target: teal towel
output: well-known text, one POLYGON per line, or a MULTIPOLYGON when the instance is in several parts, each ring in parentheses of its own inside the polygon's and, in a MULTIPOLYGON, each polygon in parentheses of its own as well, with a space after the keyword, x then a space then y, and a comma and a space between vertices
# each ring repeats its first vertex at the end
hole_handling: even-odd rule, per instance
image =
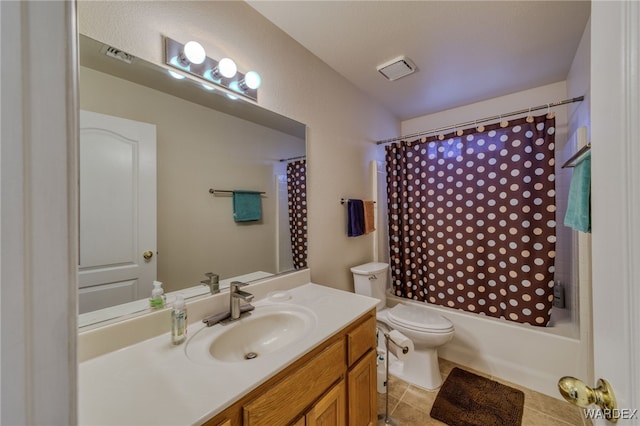
POLYGON ((577 164, 574 168, 569 191, 569 195, 567 209, 565 217, 564 224, 578 231, 585 232, 591 232, 590 195, 591 167, 591 151, 585 154, 583 161, 577 164))
POLYGON ((235 222, 259 221, 262 217, 261 202, 261 196, 260 192, 242 191, 233 191, 233 213, 235 222))

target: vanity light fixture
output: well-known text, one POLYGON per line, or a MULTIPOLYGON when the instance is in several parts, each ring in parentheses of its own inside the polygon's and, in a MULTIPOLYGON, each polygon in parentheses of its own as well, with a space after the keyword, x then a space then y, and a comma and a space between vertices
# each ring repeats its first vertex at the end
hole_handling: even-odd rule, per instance
POLYGON ((178 75, 184 78, 182 74, 186 73, 205 80, 207 86, 218 86, 231 91, 226 94, 230 97, 236 94, 241 95, 257 102, 257 90, 261 84, 261 78, 257 72, 251 70, 245 74, 238 72, 236 63, 231 58, 223 58, 217 61, 207 56, 203 47, 198 42, 190 41, 184 45, 169 38, 165 38, 165 64, 182 72, 178 75))

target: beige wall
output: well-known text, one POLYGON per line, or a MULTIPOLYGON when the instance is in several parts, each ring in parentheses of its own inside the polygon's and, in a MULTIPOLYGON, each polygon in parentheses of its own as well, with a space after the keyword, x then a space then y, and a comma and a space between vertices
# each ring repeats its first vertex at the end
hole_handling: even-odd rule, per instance
POLYGON ((235 58, 240 71, 256 70, 263 76, 263 84, 259 91, 259 105, 308 125, 307 136, 309 228, 309 262, 314 282, 344 289, 353 289, 350 266, 372 260, 373 235, 351 238, 346 237, 346 210, 339 202, 341 197, 373 197, 368 162, 376 157, 375 140, 395 136, 399 130, 399 123, 395 118, 321 61, 243 2, 106 2, 80 1, 78 5, 79 31, 93 38, 120 48, 134 55, 162 65, 162 35, 181 41, 196 39, 201 42, 211 57, 220 59, 223 55, 235 58))
POLYGON ((157 155, 158 279, 164 283, 165 291, 171 291, 198 284, 206 272, 218 273, 222 279, 256 271, 277 272, 276 259, 276 206, 278 199, 274 176, 284 168, 278 159, 304 155, 304 140, 194 104, 164 93, 81 66, 80 73, 80 108, 87 110, 117 116, 156 125, 157 141, 157 155), (238 224, 233 221, 232 197, 214 196, 208 193, 208 188, 257 190, 266 192, 262 199, 263 221, 238 224))

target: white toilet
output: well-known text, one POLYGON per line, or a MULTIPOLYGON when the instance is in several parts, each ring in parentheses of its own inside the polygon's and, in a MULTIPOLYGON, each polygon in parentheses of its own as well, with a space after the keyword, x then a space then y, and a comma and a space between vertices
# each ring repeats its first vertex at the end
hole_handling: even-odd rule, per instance
POLYGON ((391 373, 406 381, 428 390, 434 390, 440 388, 442 381, 438 361, 437 348, 453 339, 454 331, 453 323, 446 318, 419 306, 400 303, 392 308, 386 308, 386 290, 388 278, 388 263, 368 263, 350 268, 354 276, 354 285, 356 293, 376 298, 380 300, 377 306, 377 320, 392 329, 396 330, 411 339, 415 349, 404 362, 390 363, 389 368, 391 373))

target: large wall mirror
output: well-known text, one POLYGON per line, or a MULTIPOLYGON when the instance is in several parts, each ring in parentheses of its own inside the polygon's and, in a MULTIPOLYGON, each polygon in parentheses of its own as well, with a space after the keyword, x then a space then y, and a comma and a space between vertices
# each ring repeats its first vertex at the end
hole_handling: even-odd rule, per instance
POLYGON ((209 288, 201 283, 209 272, 218 275, 223 290, 231 280, 249 281, 306 267, 306 232, 295 228, 295 223, 306 229, 306 217, 298 217, 291 223, 290 210, 306 213, 305 125, 277 114, 189 78, 175 79, 165 69, 80 34, 79 38, 80 78, 80 254, 79 281, 80 327, 88 327, 148 311, 153 280, 161 281, 170 301, 178 291, 188 298, 208 294, 209 288), (234 191, 260 191, 260 215, 258 220, 239 222, 234 217, 234 191))

